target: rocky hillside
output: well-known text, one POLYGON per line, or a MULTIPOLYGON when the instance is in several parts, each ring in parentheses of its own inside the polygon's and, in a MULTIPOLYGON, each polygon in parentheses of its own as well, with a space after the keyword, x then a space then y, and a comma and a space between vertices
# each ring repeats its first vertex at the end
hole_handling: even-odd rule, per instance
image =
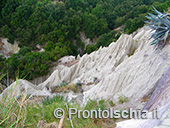
MULTIPOLYGON (((164 97, 164 93, 153 93, 157 87, 157 92, 161 91, 160 88, 164 85, 161 83, 167 84, 163 82, 160 82, 166 74, 166 72, 170 64, 170 46, 168 45, 163 48, 162 51, 156 51, 153 46, 150 45, 151 40, 149 38, 151 32, 148 27, 143 27, 135 33, 129 35, 123 34, 117 41, 112 43, 107 47, 101 48, 97 51, 85 55, 76 59, 66 57, 60 60, 60 64, 56 68, 56 70, 52 73, 50 77, 41 84, 35 85, 25 80, 20 80, 17 82, 15 82, 4 91, 1 96, 9 92, 10 88, 16 85, 16 89, 18 96, 22 92, 26 92, 29 94, 39 96, 52 96, 56 94, 55 89, 59 86, 69 84, 81 85, 82 91, 74 93, 73 91, 69 91, 66 93, 61 93, 57 92, 57 94, 61 94, 68 97, 69 100, 76 99, 81 103, 85 103, 89 98, 94 100, 103 99, 107 100, 111 100, 116 104, 120 96, 125 96, 128 100, 128 102, 121 105, 117 105, 117 107, 127 108, 130 107, 138 109, 139 108, 143 109, 144 107, 149 110, 153 104, 152 100, 160 104, 160 105, 153 106, 161 108, 167 103, 163 102, 170 98, 168 90, 167 95, 164 97), (154 100, 153 95, 159 96, 164 98, 157 98, 159 100, 154 100), (146 99, 148 99, 151 97, 148 104, 146 99), (161 104, 158 102, 162 100, 161 104)), ((126 127, 130 124, 125 122, 119 125, 123 128, 126 127)), ((134 126, 134 128, 139 128, 140 124, 140 121, 138 121, 138 125, 134 126)), ((165 91, 169 87, 165 86, 165 91)), ((152 126, 157 126, 154 122, 152 126)), ((163 109, 163 112, 168 109, 163 109)))

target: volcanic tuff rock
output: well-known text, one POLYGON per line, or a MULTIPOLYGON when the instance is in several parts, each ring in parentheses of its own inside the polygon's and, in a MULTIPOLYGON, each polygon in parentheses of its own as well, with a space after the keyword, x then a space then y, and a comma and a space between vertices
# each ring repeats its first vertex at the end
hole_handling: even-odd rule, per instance
POLYGON ((14 44, 12 44, 8 43, 7 38, 0 38, 0 55, 2 55, 7 58, 13 53, 17 53, 20 49, 18 46, 17 42, 15 40, 14 44))
POLYGON ((162 77, 159 83, 151 97, 143 109, 143 110, 147 110, 151 111, 148 115, 150 115, 151 119, 147 118, 148 119, 133 119, 120 122, 117 123, 117 128, 154 128, 169 128, 170 124, 170 66, 168 69, 162 77), (153 115, 152 111, 156 110, 157 110, 157 115, 158 119, 152 117, 153 115))
MULTIPOLYGON (((137 104, 137 101, 141 100, 141 98, 150 96, 156 87, 163 74, 164 74, 170 64, 170 46, 168 45, 161 51, 154 50, 154 46, 150 46, 151 40, 148 40, 151 32, 148 27, 143 27, 134 34, 129 35, 123 34, 121 36, 117 41, 112 43, 107 47, 102 48, 88 55, 86 54, 81 57, 78 62, 70 67, 61 64, 56 67, 56 69, 47 80, 40 84, 36 86, 30 83, 25 80, 19 80, 17 87, 25 84, 26 82, 25 90, 29 93, 38 95, 39 92, 43 93, 43 91, 45 95, 53 95, 50 93, 53 87, 60 85, 61 82, 71 83, 77 83, 79 80, 85 88, 83 100, 85 104, 87 98, 98 99, 102 98, 107 100, 107 98, 117 102, 119 95, 125 95, 129 100, 130 104, 137 104), (97 83, 93 81, 97 79, 97 83)), ((6 93, 12 85, 11 85, 1 94, 6 93)))

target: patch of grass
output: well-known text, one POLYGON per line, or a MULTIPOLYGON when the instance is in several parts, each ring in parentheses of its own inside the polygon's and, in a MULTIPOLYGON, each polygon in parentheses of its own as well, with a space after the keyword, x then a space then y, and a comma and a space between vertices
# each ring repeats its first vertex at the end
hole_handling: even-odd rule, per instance
MULTIPOLYGON (((106 119, 98 118, 93 118, 96 117, 84 119, 82 115, 79 119, 76 115, 78 114, 72 115, 71 119, 69 117, 68 112, 68 108, 77 108, 77 110, 98 110, 99 108, 102 110, 109 109, 110 106, 107 106, 109 103, 104 100, 100 100, 99 102, 91 100, 88 101, 85 107, 79 107, 81 106, 76 103, 77 102, 69 103, 62 97, 58 96, 53 96, 53 98, 48 97, 44 98, 42 102, 35 102, 36 98, 38 99, 40 97, 35 97, 31 98, 26 95, 22 94, 19 98, 15 98, 15 93, 16 91, 11 89, 11 96, 7 95, 1 99, 0 104, 0 127, 6 127, 10 128, 15 127, 36 127, 43 126, 41 127, 50 126, 52 123, 54 127, 58 127, 57 126, 60 120, 54 117, 54 110, 57 108, 62 108, 65 112, 64 120, 63 123, 63 127, 66 128, 70 128, 71 124, 70 119, 72 121, 74 128, 104 128, 102 127, 113 128, 115 125, 115 119, 109 119, 111 118, 106 119)), ((70 86, 72 85, 68 86, 72 89, 74 89, 74 85, 70 86)))
MULTIPOLYGON (((6 87, 4 85, 0 83, 0 92, 1 94, 6 87)), ((5 74, 1 74, 0 72, 0 81, 1 83, 2 79, 6 76, 5 74)))
POLYGON ((53 93, 62 93, 60 92, 65 93, 67 93, 71 91, 74 91, 72 92, 76 93, 80 92, 80 87, 79 87, 75 84, 67 84, 69 85, 62 86, 58 86, 54 89, 53 93))
MULTIPOLYGON (((29 113, 25 121, 25 126, 27 126, 31 125, 31 127, 36 127, 39 121, 43 121, 46 123, 59 122, 60 120, 61 119, 56 119, 53 114, 54 110, 57 108, 62 108, 65 112, 65 116, 64 120, 63 125, 64 128, 71 127, 71 125, 66 104, 68 105, 68 108, 77 108, 77 110, 96 110, 99 108, 103 107, 103 109, 105 109, 104 104, 105 104, 104 100, 101 100, 98 102, 91 100, 88 101, 86 106, 83 108, 79 107, 81 106, 76 104, 71 104, 66 101, 64 101, 62 97, 58 96, 54 96, 53 98, 45 98, 42 104, 31 104, 27 106, 27 112, 29 113)), ((98 119, 92 118, 88 118, 86 119, 81 116, 79 119, 77 116, 78 115, 72 115, 71 119, 73 123, 74 128, 99 128, 97 127, 101 128, 105 126, 105 127, 107 126, 108 128, 110 127, 114 128, 112 127, 116 124, 115 123, 114 119, 102 119, 96 118, 98 119)))
POLYGON ((105 110, 106 108, 105 100, 103 99, 101 100, 99 100, 99 107, 102 109, 100 110, 105 110))
POLYGON ((26 105, 28 100, 26 96, 27 95, 21 94, 21 95, 19 99, 18 100, 15 96, 16 91, 13 89, 10 90, 11 95, 7 95, 1 98, 0 99, 0 127, 9 128, 16 127, 22 127, 25 121, 27 112, 26 109, 26 105))
POLYGON ((43 102, 42 100, 43 105, 46 105, 51 104, 55 102, 62 102, 63 101, 63 97, 61 96, 55 96, 52 98, 48 97, 44 98, 43 102))
POLYGON ((128 98, 126 96, 122 95, 120 95, 118 99, 118 103, 121 104, 128 102, 128 98))

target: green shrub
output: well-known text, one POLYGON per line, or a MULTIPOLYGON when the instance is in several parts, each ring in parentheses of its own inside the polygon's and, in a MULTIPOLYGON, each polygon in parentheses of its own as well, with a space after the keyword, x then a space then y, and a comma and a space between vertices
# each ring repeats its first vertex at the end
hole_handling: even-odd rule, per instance
POLYGON ((2 55, 0 55, 0 62, 5 60, 5 57, 2 55))
POLYGON ((24 47, 20 48, 20 49, 18 54, 23 56, 32 51, 32 48, 28 47, 24 47))
POLYGON ((52 63, 50 59, 49 58, 49 53, 43 52, 28 52, 26 47, 25 49, 24 47, 23 51, 18 53, 19 54, 14 54, 9 58, 5 61, 5 67, 3 68, 3 72, 9 71, 9 77, 11 78, 15 78, 18 74, 20 78, 24 78, 30 80, 28 79, 33 79, 33 78, 47 74, 49 71, 50 66, 51 68, 52 63), (24 56, 22 55, 25 54, 24 56))
POLYGON ((115 31, 111 31, 108 33, 103 34, 98 38, 97 43, 98 44, 96 44, 98 48, 101 46, 107 46, 114 41, 115 41, 119 38, 120 34, 119 36, 120 33, 116 35, 118 36, 115 35, 115 31))
MULTIPOLYGON (((0 57, 0 69, 3 69, 4 67, 4 66, 5 62, 4 64, 5 59, 1 54, 0 57)), ((1 70, 0 72, 1 74, 1 70)))
POLYGON ((48 41, 45 47, 43 48, 47 51, 51 51, 55 49, 56 45, 56 44, 51 41, 48 41))
POLYGON ((94 51, 98 49, 97 48, 96 44, 91 44, 93 45, 87 45, 86 48, 85 53, 88 53, 89 54, 94 51))

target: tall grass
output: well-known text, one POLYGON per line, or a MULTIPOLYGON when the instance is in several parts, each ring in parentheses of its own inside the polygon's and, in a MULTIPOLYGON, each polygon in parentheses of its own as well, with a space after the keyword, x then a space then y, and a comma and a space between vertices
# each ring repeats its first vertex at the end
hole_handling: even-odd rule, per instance
MULTIPOLYGON (((7 128, 19 127, 23 127, 24 126, 24 122, 26 118, 27 111, 26 110, 26 102, 28 101, 28 97, 27 99, 26 94, 22 94, 18 100, 15 96, 16 94, 15 87, 9 90, 10 96, 8 93, 1 97, 0 98, 0 127, 7 128)), ((14 85, 15 86, 18 84, 14 85)))
MULTIPOLYGON (((5 88, 5 86, 4 85, 0 83, 0 88, 0 93, 2 93, 2 92, 5 88)), ((5 76, 5 74, 0 74, 0 82, 2 81, 2 80, 5 76)))
POLYGON ((56 108, 60 108, 64 109, 65 113, 63 124, 63 128, 69 128, 73 126, 75 128, 113 128, 115 125, 115 119, 102 119, 88 118, 86 119, 82 117, 78 118, 77 115, 73 115, 70 119, 68 113, 68 108, 77 108, 77 110, 96 110, 99 108, 103 109, 101 110, 107 109, 108 106, 106 104, 104 100, 102 100, 98 102, 90 100, 84 108, 80 107, 76 102, 70 103, 63 99, 64 98, 59 96, 55 96, 52 98, 34 97, 30 98, 25 94, 20 94, 20 97, 16 97, 16 93, 15 86, 19 85, 18 84, 18 80, 16 80, 16 84, 9 90, 9 94, 7 94, 4 96, 0 98, 0 128, 21 128, 25 127, 42 128, 58 127, 58 123, 61 119, 56 119, 53 114, 56 108), (52 123, 54 124, 52 125, 48 125, 52 123), (40 98, 40 100, 36 99, 40 98))

